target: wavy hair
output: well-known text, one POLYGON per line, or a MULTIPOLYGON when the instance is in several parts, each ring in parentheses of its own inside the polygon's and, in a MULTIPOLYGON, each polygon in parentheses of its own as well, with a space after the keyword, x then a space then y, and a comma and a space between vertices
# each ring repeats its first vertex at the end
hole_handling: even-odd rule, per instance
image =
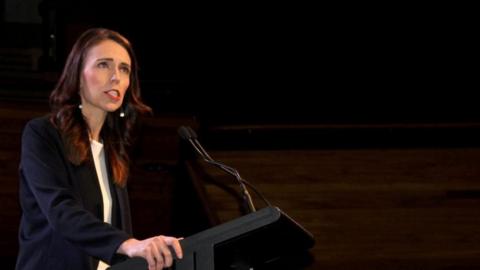
POLYGON ((69 161, 76 165, 80 165, 90 159, 89 151, 89 128, 78 106, 81 102, 79 91, 80 80, 86 55, 92 47, 106 40, 111 40, 117 43, 127 50, 131 60, 130 84, 126 92, 121 108, 117 111, 108 113, 100 134, 104 144, 107 164, 110 165, 115 184, 125 187, 129 171, 129 160, 127 148, 131 143, 132 130, 138 115, 151 111, 151 108, 144 104, 141 99, 138 72, 138 64, 130 42, 118 32, 102 28, 92 28, 83 33, 76 41, 66 61, 65 66, 57 84, 51 94, 49 100, 51 111, 50 121, 60 132, 65 145, 66 153, 69 161), (120 112, 124 112, 125 117, 120 117, 120 112))

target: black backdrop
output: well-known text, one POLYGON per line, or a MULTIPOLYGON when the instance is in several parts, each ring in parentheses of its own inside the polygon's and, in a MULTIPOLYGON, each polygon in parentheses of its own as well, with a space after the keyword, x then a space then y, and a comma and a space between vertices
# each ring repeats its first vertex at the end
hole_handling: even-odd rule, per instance
POLYGON ((472 18, 447 7, 431 6, 405 6, 325 5, 319 6, 296 4, 207 4, 183 6, 140 1, 124 4, 113 1, 92 2, 88 1, 45 1, 56 10, 56 28, 58 32, 58 53, 61 64, 70 47, 74 34, 61 32, 71 30, 72 25, 81 27, 100 26, 112 28, 121 32, 132 40, 140 62, 144 94, 148 102, 159 112, 193 112, 218 121, 253 122, 389 123, 394 122, 470 122, 479 120, 474 91, 478 89, 474 68, 479 56, 474 49, 478 44, 472 33, 472 18))

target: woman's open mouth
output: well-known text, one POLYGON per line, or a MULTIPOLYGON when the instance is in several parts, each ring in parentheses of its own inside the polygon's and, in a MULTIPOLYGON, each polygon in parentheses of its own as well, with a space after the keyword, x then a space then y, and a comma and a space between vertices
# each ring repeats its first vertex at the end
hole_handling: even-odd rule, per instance
POLYGON ((108 97, 114 101, 120 101, 121 98, 120 93, 119 91, 115 89, 112 89, 104 92, 108 97))

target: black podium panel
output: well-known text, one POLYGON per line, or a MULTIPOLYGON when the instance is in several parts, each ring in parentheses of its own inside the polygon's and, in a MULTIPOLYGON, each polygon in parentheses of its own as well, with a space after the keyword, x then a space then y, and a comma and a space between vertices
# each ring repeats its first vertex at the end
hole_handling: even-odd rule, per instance
MULTIPOLYGON (((258 269, 269 269, 269 265, 275 265, 275 261, 292 254, 306 251, 314 245, 314 237, 306 230, 278 208, 274 207, 267 207, 236 219, 195 234, 180 241, 184 254, 184 258, 180 260, 176 259, 172 268, 176 270, 222 270, 235 269, 240 270, 253 268, 258 269)), ((145 270, 147 266, 146 261, 142 259, 136 258, 111 267, 110 270, 145 270)))

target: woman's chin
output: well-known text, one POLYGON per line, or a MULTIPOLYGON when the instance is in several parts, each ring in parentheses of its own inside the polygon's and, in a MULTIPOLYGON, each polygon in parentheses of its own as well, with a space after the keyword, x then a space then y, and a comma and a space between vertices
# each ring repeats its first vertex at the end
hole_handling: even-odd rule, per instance
POLYGON ((114 106, 107 106, 104 110, 109 113, 114 113, 118 111, 119 110, 121 106, 116 106, 116 105, 114 106))

